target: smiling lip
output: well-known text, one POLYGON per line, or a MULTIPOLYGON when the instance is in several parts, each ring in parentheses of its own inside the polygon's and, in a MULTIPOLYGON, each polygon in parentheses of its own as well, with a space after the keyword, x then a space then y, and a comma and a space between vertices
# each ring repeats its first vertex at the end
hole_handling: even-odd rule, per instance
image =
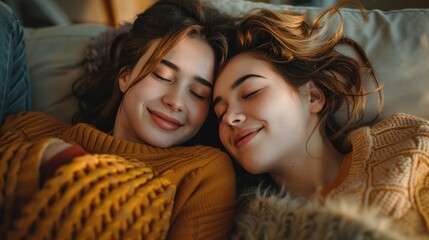
POLYGON ((170 117, 165 114, 164 113, 148 109, 149 112, 152 119, 157 126, 164 130, 171 131, 175 130, 183 125, 180 121, 174 118, 170 117))
POLYGON ((234 135, 234 145, 238 148, 242 147, 243 146, 252 140, 259 132, 262 128, 252 128, 239 132, 239 133, 234 135))

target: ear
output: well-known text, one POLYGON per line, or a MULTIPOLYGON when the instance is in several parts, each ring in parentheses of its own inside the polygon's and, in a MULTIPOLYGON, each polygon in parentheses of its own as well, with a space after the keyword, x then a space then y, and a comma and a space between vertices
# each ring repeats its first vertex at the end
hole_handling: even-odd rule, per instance
POLYGON ((316 85, 313 81, 311 81, 307 83, 307 85, 309 96, 309 104, 310 108, 309 108, 311 113, 318 113, 321 111, 325 104, 326 99, 325 98, 323 91, 318 87, 316 85))
POLYGON ((119 87, 122 93, 125 93, 127 90, 130 84, 131 80, 131 72, 128 70, 121 70, 121 72, 118 79, 119 87))

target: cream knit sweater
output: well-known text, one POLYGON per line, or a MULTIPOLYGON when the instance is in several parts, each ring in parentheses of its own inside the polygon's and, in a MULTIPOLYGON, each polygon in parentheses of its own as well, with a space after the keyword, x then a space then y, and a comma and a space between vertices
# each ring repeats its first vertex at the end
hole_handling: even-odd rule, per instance
POLYGON ((339 176, 324 194, 328 199, 334 199, 347 198, 357 202, 364 207, 379 207, 384 214, 393 217, 401 228, 408 234, 423 234, 429 237, 429 122, 406 114, 396 114, 370 127, 363 127, 352 132, 348 138, 352 146, 352 151, 346 158, 342 165, 339 176))
POLYGON ((265 240, 278 239, 374 239, 382 240, 403 239, 429 239, 429 141, 429 122, 409 115, 401 114, 396 114, 378 123, 372 127, 363 127, 352 132, 348 138, 352 146, 352 152, 345 157, 337 178, 332 184, 320 192, 321 202, 306 202, 293 198, 287 194, 269 194, 262 190, 254 194, 244 195, 248 200, 244 206, 240 206, 235 222, 235 226, 232 239, 265 240))

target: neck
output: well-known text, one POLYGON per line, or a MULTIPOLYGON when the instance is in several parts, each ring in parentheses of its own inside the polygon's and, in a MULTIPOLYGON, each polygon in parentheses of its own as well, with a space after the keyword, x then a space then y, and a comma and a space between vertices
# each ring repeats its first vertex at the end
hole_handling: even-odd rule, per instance
POLYGON ((338 174, 344 157, 344 155, 337 151, 330 141, 318 135, 312 137, 304 151, 301 155, 296 155, 293 157, 294 161, 283 161, 286 163, 282 166, 280 166, 274 171, 270 173, 277 185, 284 187, 286 191, 294 195, 302 197, 309 197, 313 195, 323 188, 327 186, 333 182, 338 174))
POLYGON ((112 131, 112 136, 125 140, 142 144, 147 144, 141 140, 137 135, 135 135, 131 129, 130 123, 126 118, 125 120, 124 114, 120 114, 123 110, 122 105, 121 105, 118 110, 115 120, 114 127, 112 131))

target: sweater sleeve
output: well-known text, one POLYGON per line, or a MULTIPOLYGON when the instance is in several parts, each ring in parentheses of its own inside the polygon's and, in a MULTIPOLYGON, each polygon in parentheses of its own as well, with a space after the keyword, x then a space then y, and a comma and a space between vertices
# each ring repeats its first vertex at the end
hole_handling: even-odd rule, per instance
POLYGON ((175 208, 181 208, 179 215, 173 221, 169 230, 168 239, 229 239, 233 224, 233 220, 235 213, 236 202, 235 175, 230 158, 226 154, 222 154, 217 158, 211 161, 206 165, 193 171, 183 182, 179 184, 175 201, 175 208), (185 195, 187 197, 180 197, 185 195))
POLYGON ((57 120, 42 113, 34 112, 23 112, 19 114, 7 117, 5 123, 1 126, 0 133, 0 225, 1 223, 0 231, 7 228, 15 214, 22 206, 26 204, 29 200, 39 189, 39 183, 40 179, 39 170, 43 153, 46 148, 49 144, 58 139, 49 137, 49 133, 62 129, 69 125, 63 124, 57 120))
POLYGON ((154 177, 152 170, 141 161, 132 161, 113 155, 86 154, 75 158, 71 163, 60 167, 52 178, 48 180, 42 188, 34 195, 29 203, 21 209, 20 214, 15 220, 12 228, 8 229, 7 238, 12 239, 146 239, 165 239, 169 224, 175 189, 171 184, 169 180, 161 177, 154 177))
POLYGON ((34 142, 23 142, 19 143, 0 144, 0 210, 2 218, 2 228, 7 228, 15 212, 16 212, 27 203, 30 198, 38 191, 40 178, 39 169, 43 152, 47 145, 57 139, 49 138, 34 142))
POLYGON ((44 138, 58 136, 63 131, 71 127, 71 125, 67 123, 61 121, 55 118, 44 113, 38 112, 23 112, 16 115, 12 115, 7 117, 5 123, 1 126, 0 131, 0 146, 9 143, 15 142, 36 141, 44 138))

